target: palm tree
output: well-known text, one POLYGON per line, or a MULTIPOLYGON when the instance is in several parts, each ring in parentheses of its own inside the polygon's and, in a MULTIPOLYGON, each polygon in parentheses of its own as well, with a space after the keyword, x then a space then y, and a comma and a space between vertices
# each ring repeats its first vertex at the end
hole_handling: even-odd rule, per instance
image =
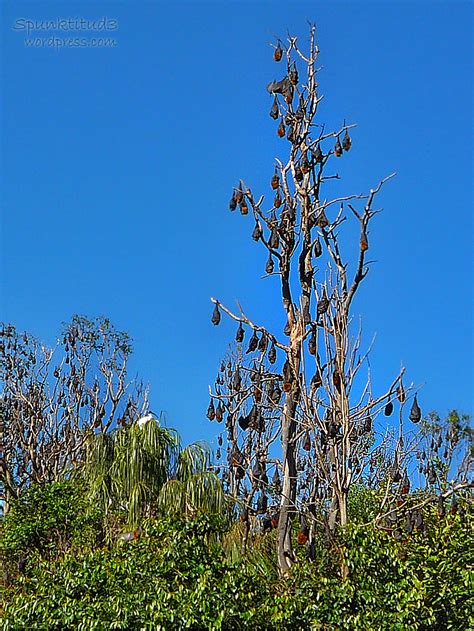
POLYGON ((224 493, 218 477, 210 471, 211 451, 207 443, 197 442, 182 449, 178 433, 173 429, 163 427, 157 418, 147 415, 133 425, 90 436, 81 473, 86 480, 91 500, 102 505, 106 514, 118 510, 126 511, 130 527, 136 527, 142 519, 151 515, 152 511, 167 513, 173 512, 192 516, 199 511, 220 512, 224 504, 224 493))
POLYGON ((210 470, 211 460, 211 452, 207 443, 199 441, 184 448, 178 455, 175 475, 168 479, 162 487, 159 496, 159 506, 165 512, 175 512, 189 516, 193 516, 200 511, 212 513, 221 513, 224 508, 224 493, 220 479, 210 470))

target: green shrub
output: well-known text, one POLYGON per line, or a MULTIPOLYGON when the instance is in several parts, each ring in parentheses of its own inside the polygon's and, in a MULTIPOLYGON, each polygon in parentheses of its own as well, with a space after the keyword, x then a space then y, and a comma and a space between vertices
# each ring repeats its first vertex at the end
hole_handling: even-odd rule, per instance
POLYGON ((340 565, 343 558, 348 570, 348 578, 344 580, 317 568, 314 563, 299 564, 294 569, 285 587, 284 595, 274 602, 273 618, 304 628, 309 628, 327 625, 331 629, 363 630, 367 629, 394 630, 462 630, 474 628, 472 578, 474 542, 469 514, 465 518, 449 515, 441 520, 431 513, 426 534, 416 533, 398 541, 390 534, 370 526, 354 525, 341 534, 333 550, 333 569, 340 565))
MULTIPOLYGON (((370 525, 353 524, 330 541, 322 538, 313 563, 300 558, 287 579, 276 579, 272 572, 266 573, 265 564, 255 564, 251 551, 247 558, 238 562, 231 561, 222 543, 229 527, 222 517, 203 514, 189 520, 183 518, 149 519, 137 541, 118 543, 110 549, 72 544, 62 557, 50 554, 38 557, 37 565, 18 577, 4 593, 2 629, 258 629, 292 629, 397 630, 424 631, 429 629, 464 630, 472 627, 472 554, 473 544, 471 514, 438 517, 433 509, 425 509, 426 532, 405 533, 401 539, 370 525), (340 578, 343 565, 349 573, 346 579, 340 578)), ((260 550, 265 549, 261 535, 260 550)))
POLYGON ((99 509, 89 506, 82 487, 76 483, 65 481, 32 486, 18 499, 14 501, 10 511, 0 522, 1 534, 0 551, 4 564, 10 565, 22 558, 40 557, 50 560, 58 558, 71 549, 89 549, 101 543, 103 516, 99 509))
POLYGON ((22 577, 10 594, 4 609, 4 629, 27 628, 69 629, 140 628, 158 629, 205 628, 260 628, 264 622, 258 615, 258 604, 265 596, 266 588, 249 569, 228 564, 221 547, 209 541, 221 532, 222 526, 219 521, 209 517, 202 517, 192 522, 170 521, 155 522, 135 541, 119 545, 111 550, 104 549, 80 555, 67 554, 63 560, 49 563, 42 562, 30 577, 22 577))

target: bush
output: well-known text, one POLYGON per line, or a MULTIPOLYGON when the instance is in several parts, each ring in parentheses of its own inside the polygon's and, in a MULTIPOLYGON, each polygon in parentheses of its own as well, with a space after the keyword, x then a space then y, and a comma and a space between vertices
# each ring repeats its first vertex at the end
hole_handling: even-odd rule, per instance
POLYGON ((47 560, 52 560, 60 557, 70 550, 78 550, 91 549, 101 543, 103 516, 100 510, 90 506, 85 497, 83 488, 78 484, 68 481, 37 485, 33 485, 18 499, 14 501, 10 511, 0 522, 1 533, 0 552, 4 565, 10 573, 19 561, 23 566, 27 560, 40 557, 47 560))
POLYGON ((118 546, 111 550, 104 549, 80 555, 67 554, 63 560, 50 563, 44 562, 28 577, 21 577, 4 608, 4 629, 25 628, 71 629, 198 628, 256 628, 265 626, 262 618, 258 616, 258 604, 264 597, 267 589, 247 567, 238 567, 226 561, 221 546, 210 541, 222 532, 222 523, 214 518, 202 517, 191 522, 165 521, 151 523, 138 540, 118 546))
POLYGON ((351 630, 379 629, 412 630, 444 629, 463 630, 474 626, 472 587, 469 582, 472 577, 472 552, 474 545, 470 516, 449 515, 440 520, 432 512, 425 535, 417 532, 398 541, 390 534, 370 526, 352 525, 338 539, 333 549, 333 568, 345 561, 348 569, 347 581, 319 569, 310 563, 295 566, 282 596, 274 601, 273 619, 302 628, 316 628, 320 625, 351 630))
MULTIPOLYGON (((430 629, 457 630, 473 628, 472 599, 469 583, 474 545, 470 510, 464 516, 449 513, 440 519, 433 509, 425 508, 426 532, 404 533, 402 539, 368 525, 353 524, 330 541, 322 538, 313 563, 301 558, 286 579, 278 579, 261 564, 254 564, 251 547, 248 557, 238 562, 231 561, 222 543, 229 527, 222 517, 202 514, 192 519, 170 518, 145 522, 143 531, 137 540, 119 543, 110 549, 91 545, 91 540, 69 538, 70 544, 63 557, 49 553, 37 558, 37 565, 21 576, 5 591, 2 629, 185 629, 292 629, 403 630, 424 631, 430 629), (348 576, 344 581, 341 577, 341 566, 347 567, 348 576)), ((50 541, 52 518, 32 505, 42 536, 22 535, 29 544, 50 541), (41 523, 41 514, 50 527, 41 523)), ((67 520, 59 520, 65 496, 57 489, 47 493, 43 488, 43 497, 55 497, 47 506, 56 506, 55 516, 63 526, 67 520)), ((12 541, 13 532, 23 532, 17 520, 5 530, 5 541, 12 541)), ((271 534, 259 536, 260 550, 265 550, 265 538, 271 534)), ((33 517, 26 512, 27 522, 35 523, 33 517)), ((70 532, 78 532, 75 525, 70 532)))

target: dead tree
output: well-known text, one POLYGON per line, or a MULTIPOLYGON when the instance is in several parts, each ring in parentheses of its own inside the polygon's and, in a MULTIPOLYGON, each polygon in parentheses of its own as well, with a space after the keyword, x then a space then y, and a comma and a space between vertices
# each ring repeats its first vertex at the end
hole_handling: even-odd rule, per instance
POLYGON ((360 372, 369 353, 361 353, 361 330, 355 328, 351 313, 353 301, 369 271, 369 229, 379 209, 375 207, 376 196, 391 175, 383 179, 367 193, 330 197, 327 191, 339 176, 331 170, 351 149, 351 124, 343 123, 337 131, 329 131, 318 121, 318 107, 323 97, 318 93, 318 51, 314 27, 310 28, 309 52, 303 52, 294 36, 274 45, 274 60, 283 64, 283 78, 269 82, 267 89, 272 99, 270 117, 275 120, 277 134, 288 149, 287 159, 277 159, 270 181, 272 193, 268 203, 241 180, 232 193, 229 209, 254 218, 252 238, 263 246, 267 252, 266 275, 278 277, 286 325, 282 336, 271 332, 262 324, 252 321, 240 306, 235 312, 214 298, 213 324, 219 324, 222 312, 237 322, 237 355, 228 363, 223 362, 212 394, 207 417, 219 421, 226 417, 228 453, 226 474, 230 492, 241 501, 244 522, 249 510, 259 513, 278 527, 278 563, 284 574, 294 561, 291 523, 298 514, 301 522, 298 541, 306 543, 311 554, 313 522, 323 513, 329 530, 348 522, 347 501, 351 485, 369 472, 378 451, 384 449, 378 418, 382 412, 391 416, 395 404, 400 405, 400 430, 395 440, 394 459, 402 464, 403 436, 403 407, 412 387, 403 388, 403 368, 381 395, 373 392, 369 370, 361 380, 360 372), (357 244, 348 255, 343 251, 339 233, 345 226, 357 244))
POLYGON ((86 437, 91 432, 106 431, 115 423, 129 423, 141 414, 146 404, 146 396, 141 385, 127 383, 127 362, 131 349, 127 334, 116 331, 107 319, 102 318, 92 321, 76 316, 65 328, 55 350, 47 348, 27 333, 19 334, 13 325, 4 324, 0 330, 0 499, 6 514, 12 498, 18 497, 24 488, 33 482, 53 481, 66 473, 82 459, 86 437))

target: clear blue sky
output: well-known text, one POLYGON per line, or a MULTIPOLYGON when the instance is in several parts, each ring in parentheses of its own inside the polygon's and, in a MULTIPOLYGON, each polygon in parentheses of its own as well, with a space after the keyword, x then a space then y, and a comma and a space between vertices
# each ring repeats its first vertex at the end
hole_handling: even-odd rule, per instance
MULTIPOLYGON (((389 383, 403 361, 409 379, 423 386, 419 399, 424 409, 473 411, 472 120, 472 4, 467 2, 329 2, 156 2, 2 3, 2 214, 0 319, 30 331, 46 343, 53 343, 62 323, 75 313, 108 316, 117 327, 131 333, 135 349, 130 369, 151 384, 152 409, 164 410, 185 441, 213 437, 218 428, 206 420, 207 386, 214 380, 219 361, 235 332, 234 324, 210 325, 211 294, 232 306, 239 298, 250 317, 267 324, 279 322, 280 297, 274 280, 259 280, 267 257, 250 238, 253 220, 228 213, 228 198, 240 176, 257 191, 267 192, 274 157, 284 154, 268 112, 271 100, 264 87, 282 71, 272 61, 269 43, 289 30, 305 38, 307 18, 318 24, 321 65, 320 87, 326 98, 320 116, 332 127, 346 119, 358 124, 353 147, 340 169, 346 192, 363 192, 393 170, 399 173, 378 198, 385 211, 375 219, 371 234, 371 256, 377 259, 355 306, 363 318, 366 343, 377 333, 371 363, 378 387, 389 383), (106 16, 117 21, 116 48, 39 49, 25 46, 25 32, 12 30, 16 19, 97 18, 106 16)), ((32 36, 70 35, 39 31, 32 36)))

